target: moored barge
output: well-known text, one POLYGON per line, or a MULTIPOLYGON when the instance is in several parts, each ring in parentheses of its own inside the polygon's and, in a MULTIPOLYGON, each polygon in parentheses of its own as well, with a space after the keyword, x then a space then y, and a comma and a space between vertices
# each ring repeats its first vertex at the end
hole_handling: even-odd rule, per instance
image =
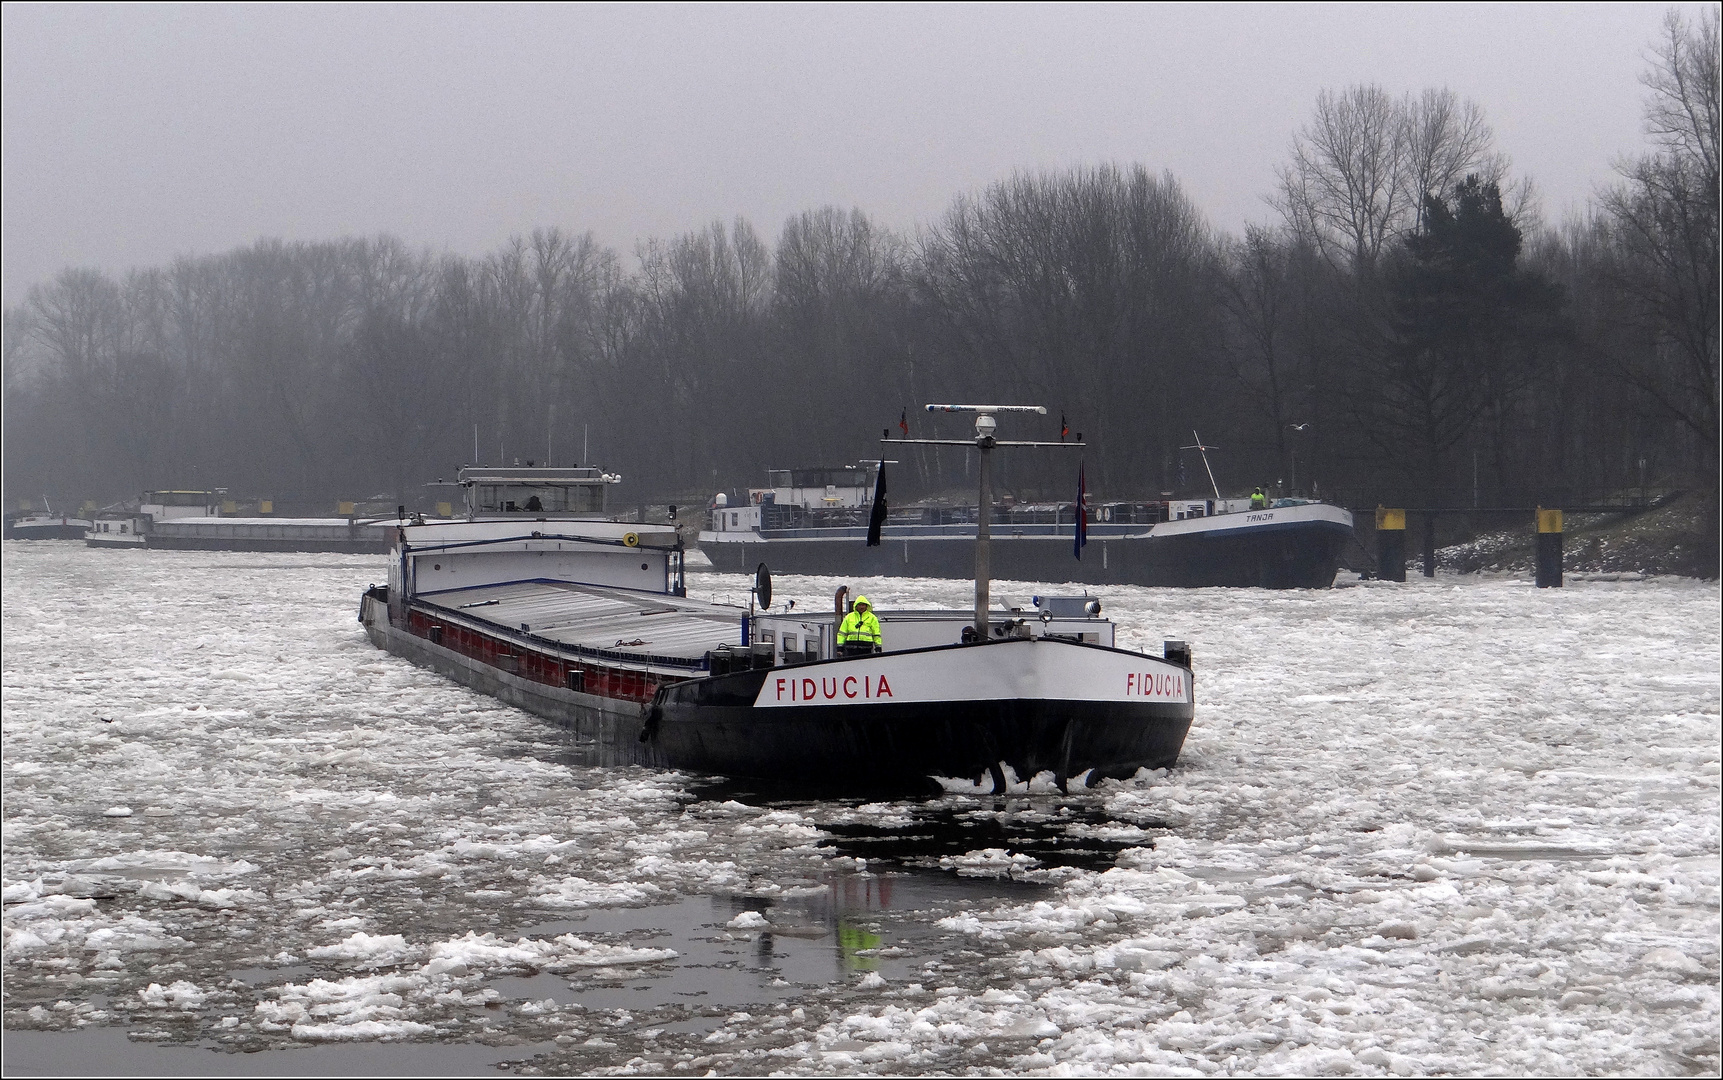
MULTIPOLYGON (((1181 587, 1329 588, 1334 582, 1340 558, 1353 537, 1353 516, 1344 508, 1311 499, 1279 498, 1255 507, 1250 498, 1223 498, 1217 488, 1212 497, 1135 502, 988 504, 992 574, 1010 580, 1181 587), (1080 512, 1086 537, 1082 558, 1071 557, 1080 512)), ((719 571, 746 572, 762 560, 784 573, 953 578, 970 577, 979 519, 978 506, 911 508, 890 513, 880 526, 877 545, 866 544, 876 476, 865 466, 769 471, 766 487, 749 489, 745 504, 731 505, 723 494, 712 501, 709 527, 698 534, 699 548, 719 571)))
MULTIPOLYGON (((1305 500, 1279 499, 1269 506, 1252 510, 1249 499, 1208 499, 1146 504, 1107 504, 1093 508, 1083 559, 1073 559, 1074 510, 1071 504, 996 508, 992 522, 993 572, 1008 580, 1179 587, 1329 588, 1334 583, 1340 558, 1353 537, 1352 514, 1339 506, 1305 500)), ((797 525, 768 525, 771 503, 713 507, 711 528, 699 533, 699 547, 718 571, 741 572, 763 560, 785 573, 966 579, 971 574, 976 531, 974 507, 901 513, 883 526, 880 545, 865 547, 865 524, 833 523, 814 513, 797 525)))
POLYGON ((44 510, 22 510, 17 513, 8 512, 4 518, 3 535, 5 539, 28 540, 51 540, 80 539, 84 537, 91 523, 86 519, 64 514, 54 514, 44 498, 44 510))
POLYGON ((371 554, 385 554, 392 547, 397 516, 379 517, 349 513, 354 504, 340 504, 344 516, 296 517, 273 515, 268 499, 256 503, 259 513, 250 516, 238 513, 238 504, 220 490, 163 490, 146 492, 138 499, 104 509, 78 533, 90 547, 126 549, 371 554))

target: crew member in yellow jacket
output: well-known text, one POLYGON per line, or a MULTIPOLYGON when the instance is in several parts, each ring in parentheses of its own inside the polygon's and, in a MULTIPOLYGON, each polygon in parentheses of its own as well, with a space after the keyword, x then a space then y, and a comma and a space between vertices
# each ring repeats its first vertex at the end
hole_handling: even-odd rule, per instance
POLYGON ((837 637, 839 652, 845 654, 873 653, 881 650, 883 638, 880 622, 871 609, 871 602, 864 596, 857 596, 851 611, 845 616, 840 626, 837 637))

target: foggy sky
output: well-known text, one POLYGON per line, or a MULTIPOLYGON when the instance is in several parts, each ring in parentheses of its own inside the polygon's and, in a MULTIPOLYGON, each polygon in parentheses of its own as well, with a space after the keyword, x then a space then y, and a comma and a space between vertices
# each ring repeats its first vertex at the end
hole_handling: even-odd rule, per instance
POLYGON ((1272 217, 1263 199, 1319 89, 1375 81, 1394 91, 1444 85, 1482 104, 1518 174, 1534 178, 1550 220, 1582 207, 1620 158, 1643 151, 1641 75, 1664 5, 1144 7, 59 7, 6 4, 2 12, 3 302, 70 264, 117 272, 275 237, 311 240, 389 231, 411 244, 476 255, 538 225, 585 231, 628 254, 641 237, 669 236, 743 214, 770 240, 790 214, 821 205, 857 206, 894 228, 933 222, 955 196, 1024 169, 1135 161, 1172 172, 1220 229, 1272 217))

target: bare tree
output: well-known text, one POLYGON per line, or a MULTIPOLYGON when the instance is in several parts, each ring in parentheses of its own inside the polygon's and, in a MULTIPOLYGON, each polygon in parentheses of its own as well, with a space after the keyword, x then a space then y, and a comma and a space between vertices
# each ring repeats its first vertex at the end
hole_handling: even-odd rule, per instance
POLYGON ((1348 260, 1355 269, 1366 270, 1374 266, 1386 244, 1402 229, 1415 208, 1405 205, 1408 130, 1403 103, 1378 86, 1353 86, 1337 94, 1326 89, 1318 95, 1313 118, 1294 138, 1291 164, 1279 170, 1280 191, 1277 206, 1296 235, 1309 240, 1332 261, 1348 260))
MULTIPOLYGON (((1507 183, 1508 162, 1506 156, 1493 149, 1494 132, 1485 120, 1482 108, 1474 102, 1460 99, 1451 89, 1426 89, 1416 98, 1408 97, 1402 104, 1406 132, 1403 144, 1406 161, 1402 174, 1405 198, 1416 209, 1410 228, 1421 228, 1425 222, 1426 195, 1449 192, 1470 174, 1484 182, 1497 184, 1499 188, 1507 183)), ((1517 219, 1510 194, 1508 214, 1517 219)))
POLYGON ((961 198, 923 241, 920 292, 942 334, 948 392, 988 397, 1011 391, 1071 412, 1082 431, 1115 448, 1089 471, 1096 483, 1120 490, 1158 490, 1168 448, 1178 446, 1183 422, 1178 403, 1190 408, 1211 367, 1206 361, 1216 333, 1212 305, 1213 241, 1208 227, 1174 179, 1137 166, 1014 176, 974 198, 961 198))
POLYGON ((1666 154, 1688 163, 1702 175, 1717 176, 1719 169, 1720 78, 1719 67, 1719 8, 1708 5, 1693 24, 1674 9, 1666 14, 1663 37, 1652 60, 1652 68, 1641 80, 1653 92, 1646 109, 1647 132, 1666 154))
POLYGON ((1219 279, 1219 300, 1227 316, 1226 346, 1222 354, 1229 374, 1257 412, 1269 423, 1276 464, 1285 476, 1291 463, 1288 442, 1297 393, 1295 322, 1298 317, 1298 242, 1286 243, 1264 227, 1248 226, 1243 241, 1230 240, 1222 248, 1223 267, 1219 279))
MULTIPOLYGON (((1507 158, 1494 148, 1494 136, 1480 106, 1443 87, 1395 97, 1379 86, 1369 85, 1319 93, 1312 119, 1294 137, 1291 162, 1278 170, 1279 193, 1271 200, 1295 235, 1312 244, 1332 262, 1362 272, 1372 271, 1387 245, 1422 227, 1426 195, 1446 193, 1469 174, 1503 186, 1508 168, 1507 158)), ((1533 204, 1529 181, 1509 193, 1510 212, 1517 215, 1533 204)))
POLYGON ((1719 412, 1719 99, 1719 12, 1712 6, 1693 23, 1671 11, 1645 83, 1651 92, 1646 109, 1646 124, 1657 151, 1622 167, 1626 181, 1605 193, 1602 202, 1612 224, 1615 258, 1610 276, 1616 289, 1629 301, 1625 315, 1631 329, 1647 338, 1649 349, 1622 349, 1612 354, 1616 373, 1694 436, 1694 470, 1715 496, 1718 478, 1719 412))

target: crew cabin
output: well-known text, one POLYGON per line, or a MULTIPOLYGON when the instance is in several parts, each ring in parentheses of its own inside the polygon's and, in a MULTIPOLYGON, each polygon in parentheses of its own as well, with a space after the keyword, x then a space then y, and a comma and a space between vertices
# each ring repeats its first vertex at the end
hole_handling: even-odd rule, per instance
MULTIPOLYGON (((467 522, 427 522, 420 518, 400 524, 390 578, 392 603, 435 593, 492 588, 502 584, 539 583, 526 591, 548 589, 553 597, 563 588, 546 582, 599 586, 676 596, 685 595, 683 547, 675 525, 619 523, 605 516, 606 490, 623 478, 594 467, 538 467, 526 466, 462 468, 456 481, 463 488, 467 522)), ((489 597, 467 606, 495 605, 499 601, 489 597)))
POLYGON ((866 466, 842 466, 768 471, 768 486, 750 490, 750 500, 755 504, 770 503, 780 506, 796 506, 806 510, 857 508, 871 504, 874 485, 873 468, 866 466))
POLYGON ((730 507, 724 494, 718 494, 712 505, 712 529, 723 532, 822 526, 840 526, 866 522, 866 511, 871 507, 875 480, 872 466, 862 465, 779 470, 768 470, 768 487, 750 488, 748 506, 730 507))
POLYGON ((599 519, 606 517, 606 492, 609 487, 621 482, 621 477, 590 466, 560 467, 517 467, 465 467, 459 472, 458 483, 462 487, 467 519, 474 520, 520 516, 599 519))
POLYGON ((221 515, 227 502, 227 489, 219 488, 212 490, 161 490, 145 492, 141 497, 139 511, 154 521, 194 517, 215 517, 221 515))

